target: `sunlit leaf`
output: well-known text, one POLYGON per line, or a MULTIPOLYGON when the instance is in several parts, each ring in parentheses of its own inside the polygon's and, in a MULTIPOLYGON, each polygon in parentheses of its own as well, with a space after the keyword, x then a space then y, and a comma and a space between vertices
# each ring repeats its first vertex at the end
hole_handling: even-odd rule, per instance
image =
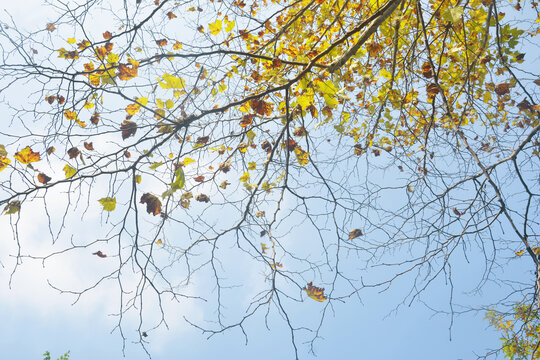
POLYGON ((348 239, 351 240, 358 237, 363 235, 363 232, 359 229, 354 229, 350 231, 348 239))
POLYGON ((221 20, 217 20, 213 23, 209 24, 210 33, 213 35, 216 35, 220 33, 222 28, 222 22, 221 20))
POLYGON ((0 171, 4 170, 11 162, 11 160, 10 159, 6 157, 0 156, 0 171))
POLYGON ((66 173, 65 174, 66 179, 69 178, 73 177, 77 172, 77 170, 69 165, 67 163, 62 170, 66 173))
POLYGON ((308 282, 306 287, 303 288, 304 291, 306 291, 307 295, 311 298, 315 300, 320 302, 324 302, 327 298, 324 294, 324 288, 313 286, 312 282, 308 282))

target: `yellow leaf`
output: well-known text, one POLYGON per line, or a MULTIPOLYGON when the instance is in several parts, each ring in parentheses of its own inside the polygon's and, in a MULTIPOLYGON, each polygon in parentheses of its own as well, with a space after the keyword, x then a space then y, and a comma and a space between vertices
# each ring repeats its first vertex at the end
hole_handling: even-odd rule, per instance
POLYGON ((160 85, 163 89, 182 89, 185 87, 183 79, 181 78, 176 77, 167 73, 166 73, 162 76, 162 80, 158 78, 158 81, 160 85))
POLYGON ((4 170, 11 162, 11 160, 10 159, 6 157, 0 156, 0 171, 4 170))
POLYGON ((225 31, 227 32, 231 32, 233 29, 235 25, 235 22, 233 21, 228 21, 228 20, 227 16, 225 19, 226 25, 225 31))
POLYGON ((138 184, 142 183, 141 182, 141 175, 136 175, 135 178, 135 182, 138 184))
POLYGON ((251 175, 247 172, 245 172, 240 178, 239 180, 242 182, 247 182, 249 180, 250 176, 251 175))
POLYGON ((29 163, 40 161, 40 156, 39 152, 33 152, 33 150, 29 147, 31 146, 26 146, 24 149, 19 152, 15 152, 14 158, 23 164, 31 164, 29 163))
POLYGON ((190 164, 190 163, 194 163, 196 161, 188 157, 187 157, 183 160, 183 164, 186 166, 190 164))
POLYGON ((76 39, 74 38, 68 38, 67 41, 68 44, 74 44, 76 41, 76 39))
POLYGON ((220 33, 222 28, 222 21, 220 20, 216 20, 216 22, 209 24, 210 32, 212 35, 216 35, 220 33))
POLYGON ((156 106, 161 109, 164 107, 164 104, 162 100, 158 98, 157 100, 156 98, 156 106))
POLYGON ((180 50, 182 47, 182 43, 178 42, 177 40, 173 46, 173 49, 176 50, 180 50))
POLYGON ((103 210, 106 211, 110 212, 114 210, 115 210, 116 204, 116 198, 108 197, 106 197, 98 200, 103 207, 103 210))
POLYGON ((170 100, 170 99, 166 101, 165 105, 167 109, 169 109, 173 108, 174 104, 172 100, 170 100))
POLYGON ((255 170, 256 168, 256 162, 249 162, 248 165, 248 169, 251 170, 255 170))
POLYGON ((69 178, 73 177, 77 172, 77 170, 70 166, 71 165, 66 164, 63 169, 63 170, 65 173, 66 179, 69 178))

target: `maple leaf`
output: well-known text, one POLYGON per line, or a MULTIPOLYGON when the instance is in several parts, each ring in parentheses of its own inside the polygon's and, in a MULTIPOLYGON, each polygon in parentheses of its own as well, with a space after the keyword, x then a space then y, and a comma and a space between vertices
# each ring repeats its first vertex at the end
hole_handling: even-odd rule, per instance
POLYGON ((65 174, 66 179, 69 178, 73 177, 76 174, 77 170, 69 165, 67 163, 62 170, 66 173, 65 174))
POLYGON ((209 24, 210 33, 213 35, 216 35, 220 33, 222 28, 222 20, 217 20, 213 23, 209 24))
POLYGON ((55 148, 52 146, 50 146, 50 147, 46 149, 47 156, 48 155, 50 155, 55 152, 55 148))
POLYGON ((39 152, 33 152, 33 150, 29 147, 31 146, 26 146, 24 149, 19 152, 15 152, 14 158, 16 159, 23 164, 31 164, 29 163, 40 161, 40 156, 39 152))
POLYGON ((146 211, 150 214, 157 215, 161 213, 161 207, 162 205, 160 200, 155 196, 149 193, 144 193, 141 198, 140 203, 145 204, 146 204, 146 211))
POLYGON ((89 142, 84 142, 84 145, 85 149, 86 149, 90 151, 94 150, 93 143, 91 142, 87 143, 89 142))
POLYGON ((46 185, 51 179, 52 178, 43 173, 39 173, 37 177, 38 181, 43 184, 46 185))
POLYGON ((134 122, 125 119, 120 127, 123 141, 129 137, 134 136, 137 130, 137 124, 134 122))
POLYGON ((354 229, 350 231, 348 239, 351 240, 358 237, 363 235, 363 232, 359 229, 354 229))
POLYGON ((101 251, 96 251, 98 252, 93 253, 93 255, 96 255, 101 258, 105 258, 108 256, 101 251))
POLYGON ((103 206, 103 210, 106 211, 110 212, 114 210, 115 210, 116 204, 116 198, 112 197, 106 197, 98 200, 101 205, 103 206))
POLYGON ((71 147, 67 152, 69 156, 70 160, 71 159, 75 158, 79 156, 80 152, 77 147, 71 147))
POLYGON ((112 33, 108 31, 107 31, 103 33, 103 38, 106 40, 108 40, 112 38, 112 33))
POLYGON ((312 282, 308 282, 306 287, 303 288, 304 291, 306 291, 307 295, 311 298, 315 300, 320 302, 324 302, 327 298, 324 294, 324 288, 313 286, 312 282))
POLYGON ((229 185, 231 184, 227 181, 223 181, 220 185, 220 188, 225 189, 226 189, 228 185, 229 185))

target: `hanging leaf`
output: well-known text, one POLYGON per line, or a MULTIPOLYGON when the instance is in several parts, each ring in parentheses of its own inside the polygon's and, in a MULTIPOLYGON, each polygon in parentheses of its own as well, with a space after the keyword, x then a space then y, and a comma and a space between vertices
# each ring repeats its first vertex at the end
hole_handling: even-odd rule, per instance
POLYGON ((363 235, 362 231, 359 229, 354 229, 350 231, 348 239, 352 240, 353 239, 363 235))
POLYGON ((21 207, 21 204, 19 200, 14 200, 10 202, 9 202, 4 209, 4 213, 5 215, 14 214, 19 212, 21 207))
POLYGON ((210 200, 210 199, 207 195, 203 194, 200 194, 195 197, 195 198, 197 201, 202 202, 208 203, 210 200))
POLYGON ((160 200, 155 196, 149 193, 144 193, 141 198, 140 203, 145 204, 146 204, 146 211, 150 214, 157 215, 161 213, 161 207, 162 205, 160 200))
POLYGON ((11 162, 12 161, 8 158, 0 156, 0 171, 4 170, 11 162))
POLYGON ((125 119, 120 127, 123 141, 129 137, 134 136, 137 130, 137 124, 134 122, 125 119))
POLYGON ((79 156, 80 152, 77 147, 71 147, 67 152, 69 156, 70 160, 71 159, 75 158, 79 156))
POLYGON ((93 143, 92 142, 88 143, 89 142, 84 142, 84 145, 85 149, 89 150, 90 151, 94 150, 93 145, 93 143))
POLYGON ((311 298, 315 300, 320 302, 324 302, 327 298, 324 294, 324 288, 313 286, 312 282, 308 282, 306 287, 303 288, 304 291, 306 291, 307 295, 311 298))
POLYGON ((116 204, 116 198, 110 197, 106 197, 98 200, 103 207, 103 210, 106 211, 110 212, 114 210, 115 210, 116 204))
POLYGON ((66 173, 65 174, 66 179, 69 178, 73 177, 77 172, 77 170, 69 165, 67 163, 62 170, 66 173))

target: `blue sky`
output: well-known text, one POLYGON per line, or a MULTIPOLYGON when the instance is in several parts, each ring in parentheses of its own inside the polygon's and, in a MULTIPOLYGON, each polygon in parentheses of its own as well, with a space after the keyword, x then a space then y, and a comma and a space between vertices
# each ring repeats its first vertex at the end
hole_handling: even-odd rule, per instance
MULTIPOLYGON (((106 274, 115 264, 113 258, 101 259, 89 255, 94 249, 86 249, 47 260, 44 268, 39 260, 25 259, 11 280, 11 274, 14 264, 12 255, 17 250, 10 231, 9 217, 3 215, 0 219, 1 236, 0 244, 0 357, 12 360, 41 359, 42 352, 49 351, 55 358, 69 349, 72 360, 101 359, 117 359, 122 357, 122 339, 115 327, 118 321, 112 315, 118 308, 118 293, 114 282, 110 281, 83 296, 75 305, 73 295, 59 293, 47 284, 48 280, 63 288, 84 288, 96 274, 106 274)), ((451 285, 442 277, 435 281, 414 302, 402 304, 403 296, 411 290, 411 275, 398 280, 388 291, 382 292, 378 289, 368 289, 360 293, 361 300, 352 300, 345 303, 332 301, 333 309, 327 312, 320 336, 313 346, 318 359, 342 358, 381 359, 470 359, 501 346, 497 335, 484 319, 485 309, 467 312, 452 319, 446 313, 450 311, 451 285), (441 313, 429 309, 424 303, 441 313)), ((210 339, 184 321, 184 316, 202 325, 215 318, 214 308, 196 300, 185 300, 178 304, 166 303, 168 329, 162 327, 148 334, 148 348, 154 359, 212 359, 220 357, 242 359, 293 359, 289 331, 274 306, 271 310, 266 330, 263 311, 246 322, 248 345, 238 327, 210 339)), ((487 283, 480 292, 473 292, 483 272, 483 262, 469 262, 457 252, 453 257, 453 305, 456 312, 463 310, 457 303, 473 308, 498 302, 509 290, 494 283, 487 283)), ((244 268, 242 260, 228 254, 227 270, 243 279, 229 285, 240 286, 242 290, 225 305, 234 312, 237 301, 242 311, 260 286, 265 270, 254 265, 244 268)), ((47 222, 37 199, 30 208, 32 216, 22 220, 19 229, 28 253, 46 254, 50 249, 50 239, 43 234, 47 222)), ((95 227, 96 223, 106 223, 107 219, 93 213, 99 213, 100 205, 92 202, 84 222, 74 213, 67 224, 67 231, 75 234, 75 241, 83 242, 106 236, 106 231, 95 227)), ((17 25, 23 28, 45 23, 49 13, 39 0, 24 0, 2 4, 17 21, 17 25)), ((529 276, 527 268, 529 259, 512 257, 514 248, 502 254, 496 273, 504 280, 507 274, 529 276)), ((300 325, 304 321, 314 326, 325 303, 318 303, 304 296, 304 302, 290 305, 291 312, 300 325)), ((133 343, 138 319, 128 316, 122 327, 128 340, 125 346, 125 358, 135 360, 148 358, 139 345, 133 343)), ((201 278, 195 278, 195 289, 208 298, 215 297, 215 288, 201 278)), ((309 337, 300 334, 299 352, 302 359, 314 358, 305 342, 309 337)), ((48 204, 53 212, 63 210, 63 199, 60 192, 48 204)), ((297 246, 305 250, 305 243, 316 235, 307 231, 297 246)), ((158 314, 151 297, 146 307, 152 316, 158 314)), ((467 250, 469 258, 481 257, 481 252, 475 248, 467 250)), ((373 278, 384 278, 385 269, 378 269, 373 278)), ((505 236, 499 227, 494 234, 495 238, 505 236)), ((352 259, 345 266, 354 270, 356 265, 352 259)), ((224 321, 235 321, 234 317, 226 317, 224 321)), ((395 199, 387 199, 388 206, 395 199)), ((362 269, 358 269, 359 276, 363 276, 362 269)), ((58 243, 54 249, 62 249, 58 243)))

